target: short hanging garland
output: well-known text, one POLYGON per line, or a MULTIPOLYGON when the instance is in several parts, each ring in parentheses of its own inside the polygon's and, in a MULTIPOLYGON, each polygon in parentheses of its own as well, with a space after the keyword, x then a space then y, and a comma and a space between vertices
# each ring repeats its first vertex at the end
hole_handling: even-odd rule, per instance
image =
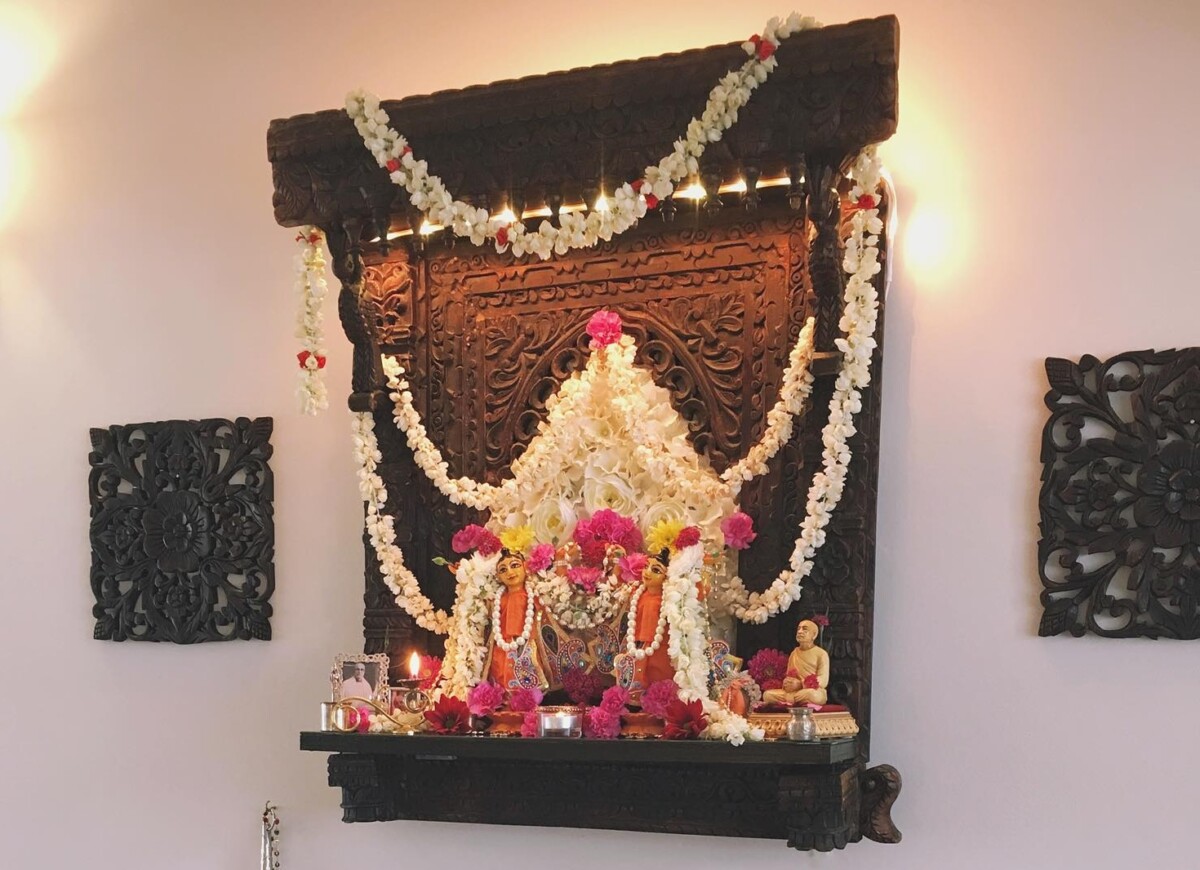
POLYGON ((321 247, 323 236, 318 227, 304 226, 295 238, 302 246, 296 262, 297 275, 296 288, 301 300, 297 321, 296 337, 300 339, 302 348, 297 357, 300 366, 299 383, 297 390, 301 411, 312 416, 328 407, 327 390, 322 375, 326 360, 322 324, 323 316, 321 308, 328 289, 325 277, 325 262, 321 247))
POLYGON ((429 174, 427 162, 416 158, 406 138, 390 126, 390 118, 375 95, 358 90, 347 95, 346 110, 380 167, 387 169, 392 182, 406 190, 412 205, 423 213, 426 219, 479 246, 493 240, 498 252, 511 248, 514 255, 535 254, 544 260, 572 249, 592 247, 630 229, 662 200, 673 194, 677 183, 699 171, 699 160, 709 143, 716 142, 736 123, 739 110, 749 102, 752 93, 779 64, 774 54, 781 41, 800 31, 822 26, 814 18, 793 13, 784 21, 773 17, 760 35, 756 34, 742 45, 750 58, 738 69, 728 72, 711 91, 702 115, 689 121, 684 136, 675 142, 673 150, 656 164, 645 168, 640 179, 617 187, 609 208, 560 214, 558 228, 546 219, 535 231, 527 230, 517 214, 507 223, 491 216, 486 210, 454 198, 438 176, 429 174))

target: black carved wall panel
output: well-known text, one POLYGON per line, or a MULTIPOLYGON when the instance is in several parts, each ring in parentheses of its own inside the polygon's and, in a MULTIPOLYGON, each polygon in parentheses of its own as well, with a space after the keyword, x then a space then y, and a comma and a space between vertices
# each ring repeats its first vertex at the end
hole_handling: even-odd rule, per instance
POLYGON ((1065 359, 1047 358, 1046 370, 1051 389, 1045 397, 1051 414, 1042 438, 1041 535, 1038 564, 1043 584, 1040 635, 1092 633, 1106 637, 1200 638, 1200 347, 1181 350, 1129 352, 1104 361, 1085 355, 1077 364, 1065 359))
POLYGON ((91 580, 94 595, 95 639, 188 643, 242 639, 270 640, 271 596, 274 590, 273 539, 273 479, 270 467, 272 418, 133 423, 92 429, 89 485, 92 557, 91 580))

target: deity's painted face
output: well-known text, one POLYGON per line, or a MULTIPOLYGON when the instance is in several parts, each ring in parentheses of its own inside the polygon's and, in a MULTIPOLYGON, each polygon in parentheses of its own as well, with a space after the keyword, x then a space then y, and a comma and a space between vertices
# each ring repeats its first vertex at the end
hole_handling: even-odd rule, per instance
POLYGON ((500 560, 497 566, 497 577, 504 586, 512 591, 523 587, 526 579, 526 571, 524 558, 517 554, 505 554, 500 560))
POLYGON ((814 645, 816 639, 819 631, 818 626, 813 622, 809 620, 804 620, 799 623, 797 628, 795 637, 797 642, 801 647, 806 649, 814 645))
POLYGON ((666 567, 659 560, 651 558, 647 563, 642 573, 642 580, 646 587, 653 590, 660 589, 665 581, 667 572, 666 567))

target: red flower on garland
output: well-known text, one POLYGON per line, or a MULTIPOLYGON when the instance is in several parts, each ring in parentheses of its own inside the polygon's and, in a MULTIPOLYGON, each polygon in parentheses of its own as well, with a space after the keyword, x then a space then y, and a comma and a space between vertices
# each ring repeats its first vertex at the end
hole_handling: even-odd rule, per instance
POLYGON ((638 179, 631 183, 631 187, 635 193, 639 193, 644 185, 645 183, 644 179, 638 179))
POLYGON ((648 210, 652 210, 656 208, 659 203, 659 198, 651 193, 646 195, 645 198, 648 210))
POLYGON ((699 543, 701 536, 699 528, 695 526, 687 526, 678 533, 675 542, 676 549, 683 549, 699 543))
POLYGON ((871 194, 864 194, 859 197, 856 203, 857 208, 864 210, 872 209, 876 207, 876 202, 875 197, 871 194))
POLYGON ((771 40, 763 39, 759 34, 755 34, 750 37, 750 42, 754 43, 756 50, 756 54, 759 60, 765 60, 772 56, 777 47, 771 40))
POLYGON ((496 242, 501 246, 507 246, 509 243, 509 229, 507 225, 498 228, 495 235, 496 242))
POLYGON ((425 711, 424 715, 432 730, 439 734, 467 733, 469 729, 470 712, 466 703, 460 699, 450 696, 443 696, 435 704, 431 710, 425 711))
MULTIPOLYGON (((307 368, 306 364, 310 356, 313 356, 310 351, 305 350, 298 353, 297 356, 298 361, 301 368, 307 368)), ((326 362, 326 357, 322 355, 315 355, 318 369, 324 369, 326 362)))
POLYGON ((400 161, 394 158, 387 160, 386 167, 389 173, 398 171, 401 167, 400 161))
POLYGON ((699 700, 694 700, 686 703, 677 699, 668 705, 665 712, 665 727, 664 736, 668 739, 693 739, 699 737, 708 725, 708 718, 703 709, 703 703, 699 700))

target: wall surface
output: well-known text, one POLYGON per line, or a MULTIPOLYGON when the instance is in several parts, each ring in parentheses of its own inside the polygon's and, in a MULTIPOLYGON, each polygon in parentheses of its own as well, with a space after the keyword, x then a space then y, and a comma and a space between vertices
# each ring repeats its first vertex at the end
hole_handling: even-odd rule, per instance
POLYGON ((874 760, 895 763, 907 781, 894 815, 905 836, 898 848, 865 843, 833 856, 799 856, 775 842, 428 824, 344 826, 320 756, 297 751, 297 731, 313 726, 331 655, 360 647, 361 553, 347 414, 348 347, 330 322, 333 411, 314 421, 294 414, 292 234, 273 225, 264 143, 267 120, 341 104, 345 90, 363 84, 391 97, 714 43, 746 35, 779 10, 764 2, 422 3, 0 1, 0 356, 10 373, 3 396, 0 646, 13 680, 0 722, 0 864, 7 868, 242 868, 256 865, 259 810, 269 797, 283 809, 286 870, 370 864, 505 868, 612 866, 918 868, 1192 867, 1200 708, 1194 645, 1036 638, 1036 499, 1043 357, 1200 344, 1200 270, 1190 205, 1200 192, 1190 158, 1200 135, 1200 6, 1192 2, 962 3, 853 0, 802 10, 832 22, 896 11, 902 21, 902 127, 884 152, 899 184, 902 222, 888 328, 878 578, 874 760), (91 641, 86 463, 89 426, 170 417, 274 415, 278 584, 273 642, 185 648, 91 641))

